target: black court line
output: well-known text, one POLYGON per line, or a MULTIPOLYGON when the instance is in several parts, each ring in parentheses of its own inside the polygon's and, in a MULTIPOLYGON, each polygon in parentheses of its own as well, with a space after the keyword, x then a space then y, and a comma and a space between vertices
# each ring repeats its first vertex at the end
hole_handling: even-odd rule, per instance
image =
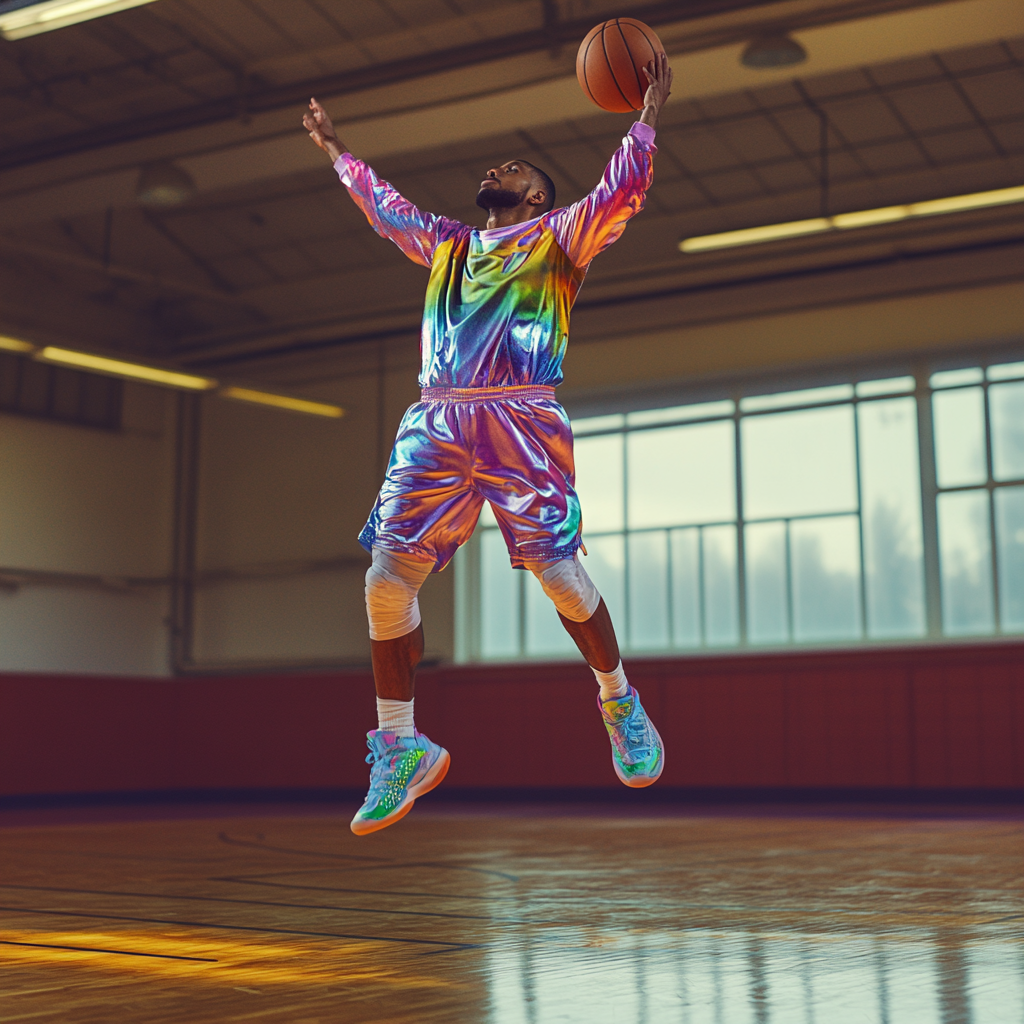
POLYGON ((11 940, 0 940, 1 945, 60 950, 89 952, 140 957, 197 962, 218 963, 217 959, 164 954, 148 953, 142 952, 62 945, 9 941, 11 940))
POLYGON ((437 911, 424 911, 298 903, 212 896, 109 890, 97 890, 67 887, 41 886, 0 883, 0 889, 56 893, 111 896, 124 898, 195 902, 208 902, 257 907, 269 907, 291 909, 310 909, 385 916, 391 915, 439 918, 482 922, 486 923, 527 925, 538 924, 562 924, 567 922, 522 918, 505 918, 482 914, 462 914, 437 911))
MULTIPOLYGON (((859 910, 851 908, 821 907, 787 907, 681 902, 672 904, 671 910, 742 914, 832 914, 857 918, 884 915, 899 918, 943 918, 962 919, 965 915, 959 912, 929 909, 913 909, 859 910)), ((436 894, 336 889, 254 880, 243 877, 236 878, 226 877, 215 880, 273 887, 307 889, 318 891, 360 893, 375 895, 436 897, 436 894)), ((531 901, 540 904, 565 903, 579 903, 580 893, 559 891, 555 893, 534 894, 529 897, 531 901)), ((576 926, 575 922, 566 922, 537 918, 519 921, 511 919, 490 917, 485 919, 496 924, 506 923, 536 925, 576 926)), ((593 890, 587 895, 595 895, 603 904, 602 909, 610 910, 621 909, 625 901, 608 904, 602 890, 593 890)), ((988 920, 978 913, 978 920, 972 922, 972 926, 999 923, 1003 918, 988 920)), ((473 899, 488 901, 492 897, 465 897, 455 894, 442 897, 473 899)), ((496 897, 501 900, 515 899, 521 902, 525 898, 521 895, 513 897, 496 897)))
POLYGON ((274 846, 256 841, 237 839, 222 831, 218 835, 218 839, 225 844, 265 851, 336 860, 365 861, 376 863, 393 863, 395 859, 365 855, 355 855, 332 852, 325 852, 274 846))
POLYGON ((121 921, 226 931, 289 935, 306 937, 346 939, 354 941, 375 942, 421 946, 439 947, 456 951, 483 948, 485 944, 410 938, 356 934, 336 933, 267 927, 188 921, 177 919, 164 919, 74 911, 69 911, 11 906, 0 906, 0 911, 33 915, 121 921))
POLYGON ((390 871, 409 868, 436 868, 456 872, 464 872, 498 878, 505 881, 516 883, 520 881, 519 876, 491 869, 486 869, 435 861, 412 862, 408 861, 398 861, 398 862, 369 866, 355 866, 350 869, 350 873, 373 870, 390 871))
POLYGON ((343 887, 302 885, 297 883, 265 880, 276 878, 318 873, 320 869, 311 869, 306 871, 292 870, 255 875, 227 876, 211 876, 208 881, 311 891, 381 896, 454 900, 466 900, 486 902, 522 902, 523 893, 494 896, 444 892, 440 893, 343 887))
POLYGON ((435 867, 447 870, 476 873, 497 877, 514 882, 519 880, 517 876, 503 872, 442 862, 413 862, 397 861, 392 858, 352 855, 330 852, 324 852, 272 846, 263 843, 236 839, 221 831, 217 838, 224 843, 258 850, 335 860, 335 859, 365 861, 372 862, 356 870, 370 870, 374 868, 395 869, 406 867, 435 867))
MULTIPOLYGON (((685 902, 672 903, 672 909, 741 913, 819 914, 826 913, 856 917, 876 916, 881 914, 899 917, 945 917, 960 918, 964 916, 961 912, 927 909, 907 909, 891 908, 884 910, 825 907, 787 907, 685 902)), ((306 890, 406 897, 426 897, 452 899, 470 899, 484 901, 513 899, 520 902, 527 898, 521 894, 507 897, 465 896, 458 894, 444 894, 348 889, 300 885, 289 883, 257 880, 243 876, 235 877, 228 876, 211 880, 263 886, 306 890)), ((532 893, 528 898, 536 903, 579 902, 582 894, 570 889, 547 893, 532 893)), ((608 909, 616 909, 633 898, 629 896, 609 905, 605 893, 619 891, 615 889, 598 890, 589 890, 586 895, 595 897, 608 909)), ((524 924, 562 924, 539 919, 527 919, 524 924)), ((979 924, 994 923, 1003 918, 997 918, 992 921, 980 920, 979 924)), ((505 921, 500 918, 487 918, 496 922, 505 921)))
POLYGON ((354 870, 392 870, 413 867, 433 867, 447 870, 474 873, 497 877, 514 882, 519 882, 519 876, 499 871, 437 861, 414 862, 404 861, 397 861, 392 858, 384 858, 361 856, 278 847, 251 841, 237 840, 223 833, 219 833, 218 838, 225 843, 265 851, 298 855, 317 858, 368 861, 372 863, 351 868, 354 870))

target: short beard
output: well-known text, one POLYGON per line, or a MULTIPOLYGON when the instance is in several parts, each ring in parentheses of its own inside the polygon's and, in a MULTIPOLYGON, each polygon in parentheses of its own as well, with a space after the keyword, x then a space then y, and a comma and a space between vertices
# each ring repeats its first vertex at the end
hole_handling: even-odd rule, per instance
POLYGON ((500 208, 515 208, 521 204, 529 191, 528 187, 519 192, 501 188, 482 187, 478 193, 476 200, 476 206, 488 211, 500 208))

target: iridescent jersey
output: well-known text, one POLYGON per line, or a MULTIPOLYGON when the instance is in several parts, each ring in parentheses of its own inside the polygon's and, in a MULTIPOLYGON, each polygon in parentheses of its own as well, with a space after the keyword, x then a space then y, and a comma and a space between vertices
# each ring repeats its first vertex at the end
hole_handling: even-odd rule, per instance
POLYGON ((444 217, 420 211, 364 163, 345 153, 334 164, 340 178, 377 233, 393 241, 411 260, 430 268, 421 336, 421 386, 470 388, 535 384, 556 385, 562 381, 562 363, 568 339, 570 312, 591 260, 621 235, 629 219, 641 210, 653 174, 654 130, 637 122, 610 161, 598 186, 581 201, 514 226, 483 231, 444 217))

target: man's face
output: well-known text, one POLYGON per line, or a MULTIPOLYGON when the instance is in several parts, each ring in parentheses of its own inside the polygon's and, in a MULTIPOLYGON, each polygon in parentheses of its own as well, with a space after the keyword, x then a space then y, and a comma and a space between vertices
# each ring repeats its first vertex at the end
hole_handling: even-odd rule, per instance
POLYGON ((534 178, 532 168, 521 161, 512 160, 500 166, 491 168, 482 182, 476 200, 476 205, 486 210, 498 208, 513 208, 522 204, 534 187, 534 178))

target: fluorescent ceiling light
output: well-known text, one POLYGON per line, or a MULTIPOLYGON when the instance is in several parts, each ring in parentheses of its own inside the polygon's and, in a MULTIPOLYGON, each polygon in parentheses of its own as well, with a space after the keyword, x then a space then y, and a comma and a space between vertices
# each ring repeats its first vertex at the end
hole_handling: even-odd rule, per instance
POLYGON ((686 239, 680 243, 680 250, 686 252, 696 252, 713 249, 739 246, 817 233, 830 230, 831 224, 829 218, 814 218, 806 220, 769 225, 686 239))
POLYGON ((8 0, 0 5, 0 34, 10 41, 41 33, 54 30, 130 8, 153 2, 155 0, 27 0, 8 0))
POLYGON ((33 344, 13 337, 0 335, 0 350, 18 353, 28 353, 34 351, 35 347, 33 344))
POLYGON ((223 388, 218 392, 222 396, 236 400, 271 406, 297 412, 333 418, 340 418, 345 414, 345 410, 337 405, 275 394, 241 387, 229 386, 223 388))
POLYGON ((679 242, 679 249, 686 253, 702 252, 838 230, 847 230, 920 217, 932 216, 1001 205, 1024 202, 1024 186, 1013 187, 897 206, 848 213, 799 221, 776 224, 684 239, 679 242))
POLYGON ((217 386, 217 380, 184 373, 51 346, 46 346, 36 357, 41 360, 108 375, 189 390, 207 390, 217 386))

